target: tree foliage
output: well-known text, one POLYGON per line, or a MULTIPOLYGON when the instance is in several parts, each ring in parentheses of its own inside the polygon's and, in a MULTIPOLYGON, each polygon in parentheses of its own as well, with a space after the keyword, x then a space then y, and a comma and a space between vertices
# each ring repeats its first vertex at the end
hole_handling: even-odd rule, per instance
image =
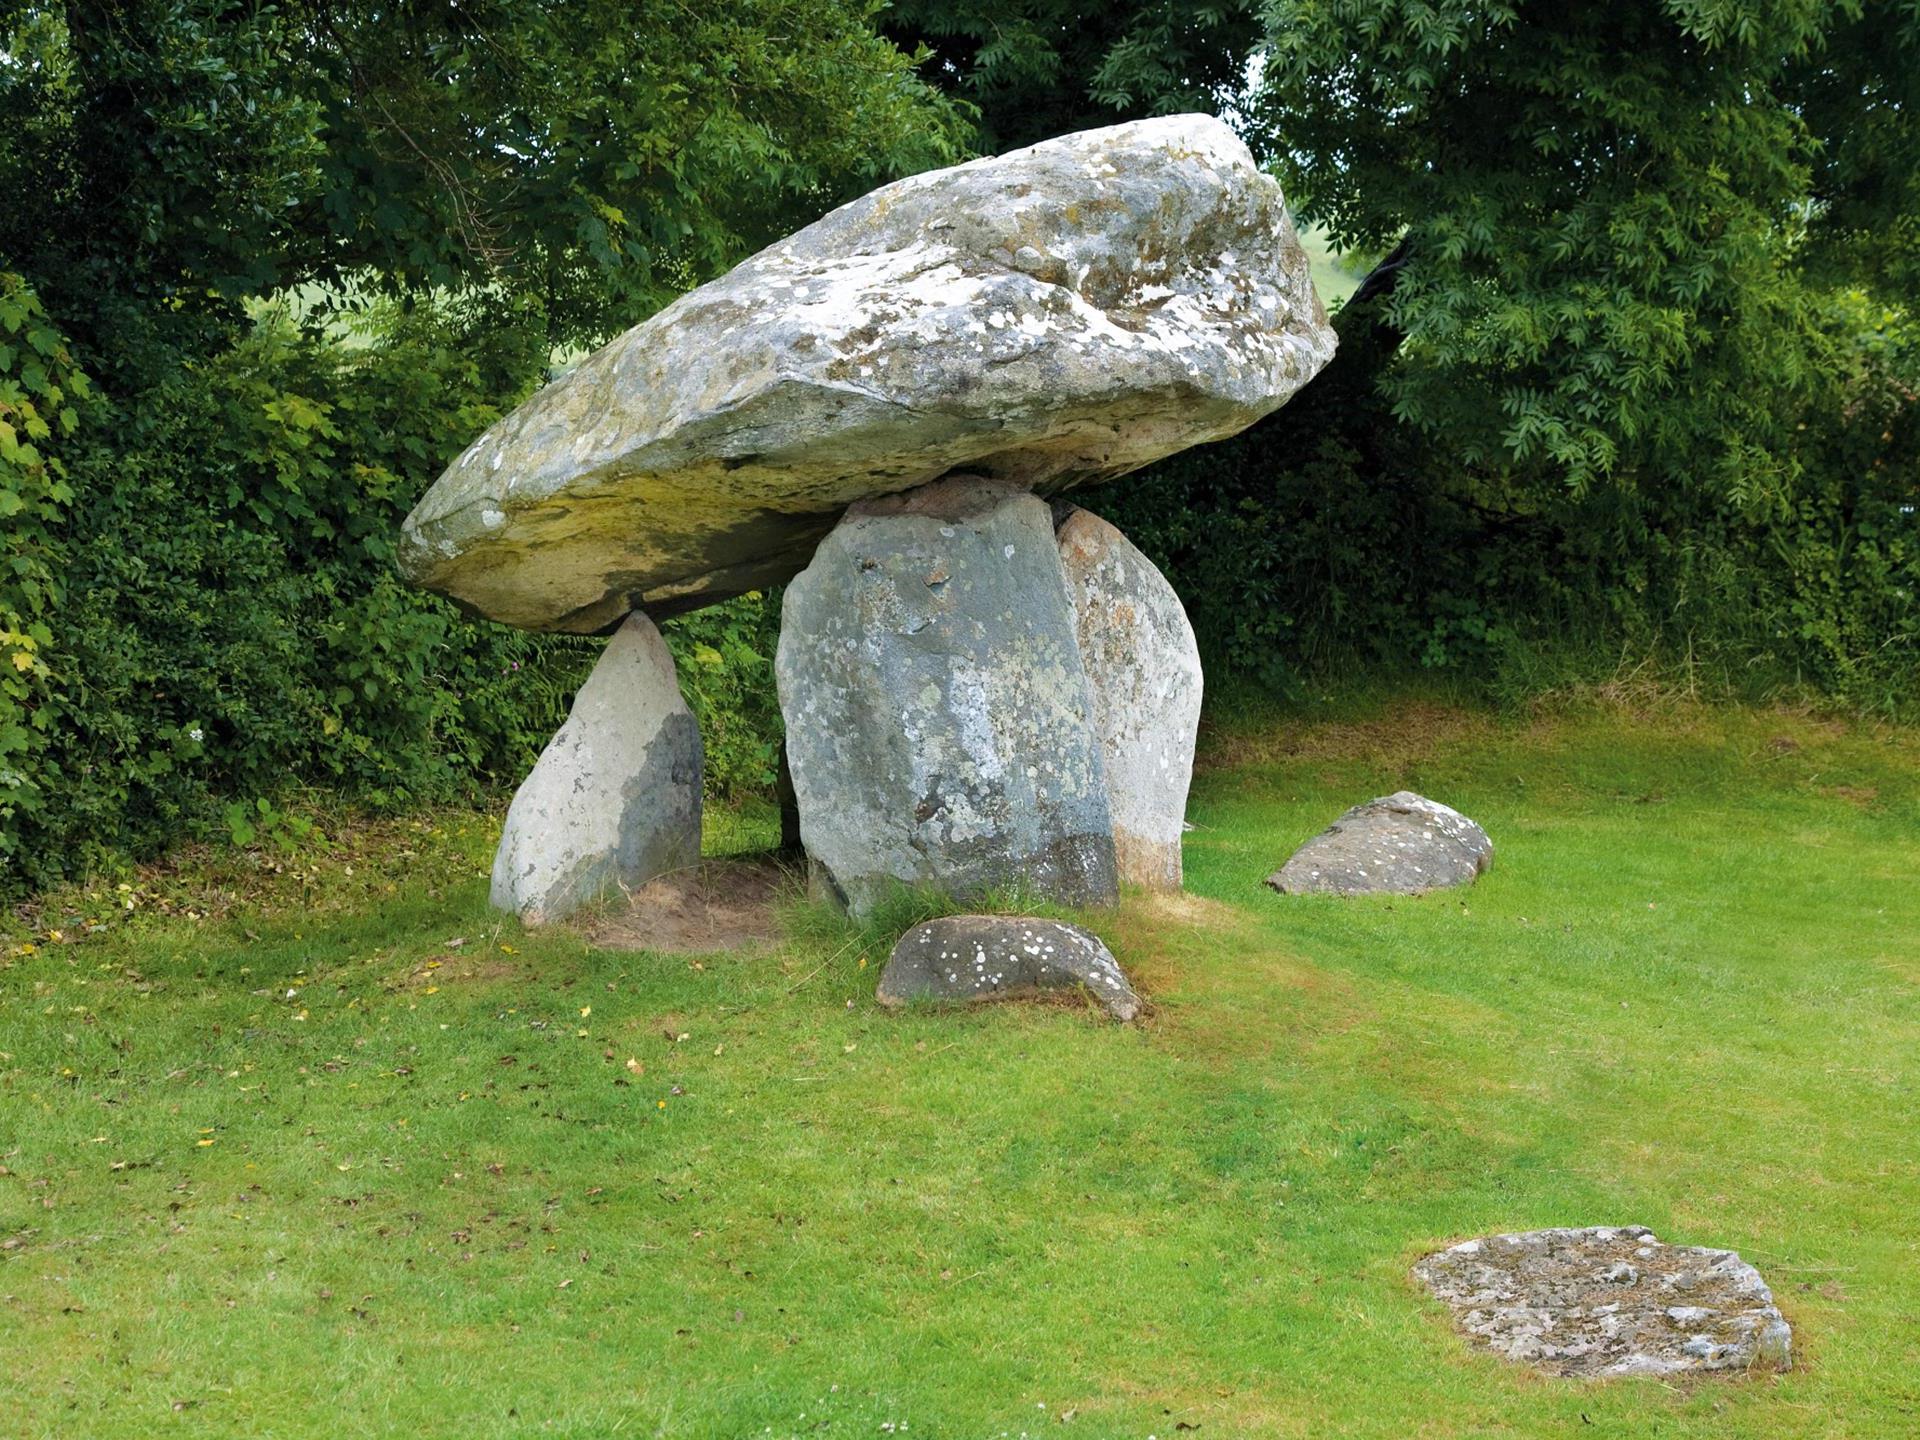
POLYGON ((908 57, 871 32, 872 0, 736 0, 723 6, 596 0, 557 5, 470 0, 395 6, 376 0, 75 0, 62 7, 14 3, 0 56, 0 115, 9 138, 0 154, 17 202, 0 220, 0 253, 31 256, 43 288, 168 300, 189 309, 311 282, 399 290, 484 288, 504 302, 536 306, 555 340, 588 341, 626 324, 849 192, 956 156, 957 121, 933 99, 908 57))
POLYGON ((1884 6, 1870 18, 1859 0, 1602 0, 1551 6, 1442 0, 1268 0, 1265 71, 1250 109, 1300 208, 1344 247, 1396 249, 1394 275, 1378 306, 1400 342, 1380 376, 1395 411, 1469 463, 1512 463, 1581 490, 1603 480, 1666 482, 1684 473, 1750 502, 1780 502, 1794 479, 1787 436, 1834 363, 1806 262, 1818 247, 1878 229, 1888 201, 1920 165, 1920 115, 1892 100, 1912 88, 1920 9, 1884 6))
POLYGON ((54 673, 48 659, 55 649, 54 619, 68 591, 63 579, 67 561, 58 538, 74 494, 64 458, 95 398, 87 375, 76 366, 64 336, 52 326, 36 294, 20 275, 0 272, 0 868, 13 862, 26 817, 44 812, 50 803, 43 767, 52 744, 54 673))
POLYGON ((908 50, 924 46, 934 57, 927 76, 978 108, 978 147, 989 153, 1015 148, 1070 131, 1156 114, 1218 110, 1243 86, 1247 61, 1261 30, 1255 0, 1130 0, 1097 7, 1066 0, 898 0, 880 17, 887 33, 908 50))

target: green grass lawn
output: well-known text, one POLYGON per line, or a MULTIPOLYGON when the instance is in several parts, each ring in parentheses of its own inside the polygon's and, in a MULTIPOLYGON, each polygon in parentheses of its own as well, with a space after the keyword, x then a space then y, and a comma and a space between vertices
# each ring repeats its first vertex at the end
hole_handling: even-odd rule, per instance
POLYGON ((1071 1006, 885 1015, 871 1001, 882 942, 804 914, 778 950, 698 959, 594 952, 566 934, 524 934, 485 910, 486 819, 386 825, 275 863, 231 854, 64 899, 0 969, 0 1432, 7 1435, 1144 1436, 1902 1436, 1920 1425, 1920 739, 1768 714, 1680 710, 1651 720, 1600 712, 1522 724, 1406 706, 1370 722, 1282 722, 1210 736, 1192 807, 1187 896, 1094 919, 1154 1006, 1144 1024, 1119 1028, 1071 1006), (1549 1381, 1470 1352, 1407 1278, 1409 1264, 1442 1242, 1499 1229, 1636 1221, 1675 1241, 1734 1247, 1764 1270, 1797 1334, 1793 1373, 1697 1383, 1549 1381), (1259 881, 1349 803, 1405 786, 1460 806, 1494 835, 1496 868, 1473 890, 1412 901, 1283 900, 1259 881), (77 942, 85 917, 117 904, 134 908, 77 942))

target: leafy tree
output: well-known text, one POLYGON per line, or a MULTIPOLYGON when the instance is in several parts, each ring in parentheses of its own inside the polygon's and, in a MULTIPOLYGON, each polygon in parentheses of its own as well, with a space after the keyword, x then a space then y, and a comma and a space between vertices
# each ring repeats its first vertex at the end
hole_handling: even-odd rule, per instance
MULTIPOLYGON (((594 0, 559 5, 470 0, 396 6, 377 0, 71 0, 64 7, 15 1, 0 13, 0 173, 13 204, 0 219, 0 252, 30 260, 44 298, 75 323, 98 316, 102 296, 232 320, 234 299, 310 282, 396 291, 487 289, 507 311, 530 306, 556 342, 591 340, 623 326, 852 191, 956 156, 960 130, 902 53, 870 30, 873 0, 737 0, 724 6, 594 0)), ((127 316, 115 314, 99 340, 109 350, 127 316)))
POLYGON ((1920 8, 1881 6, 1871 18, 1858 0, 1575 0, 1547 5, 1469 0, 1268 0, 1265 68, 1251 110, 1298 206, 1344 247, 1394 249, 1342 329, 1351 337, 1380 322, 1388 343, 1363 347, 1395 411, 1468 463, 1515 465, 1580 490, 1606 479, 1701 477, 1745 501, 1779 501, 1794 479, 1788 435, 1834 362, 1805 260, 1819 242, 1871 233, 1907 196, 1920 155, 1920 119, 1911 103, 1920 8))

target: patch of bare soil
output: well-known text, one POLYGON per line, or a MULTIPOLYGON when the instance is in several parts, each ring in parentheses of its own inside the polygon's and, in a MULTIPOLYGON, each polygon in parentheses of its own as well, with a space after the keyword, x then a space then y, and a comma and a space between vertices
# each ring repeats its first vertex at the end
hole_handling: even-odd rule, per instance
POLYGON ((740 949, 771 943, 779 937, 777 903, 795 882, 791 871, 773 859, 758 858, 749 860, 716 860, 656 878, 630 894, 626 903, 607 906, 581 927, 590 942, 600 948, 698 954, 740 949))

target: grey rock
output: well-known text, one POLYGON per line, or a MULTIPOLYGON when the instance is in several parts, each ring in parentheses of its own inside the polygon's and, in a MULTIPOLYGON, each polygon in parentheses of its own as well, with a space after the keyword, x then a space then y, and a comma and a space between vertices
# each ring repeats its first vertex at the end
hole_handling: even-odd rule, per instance
POLYGON ((1057 532, 1068 588, 1074 603, 1077 638, 1092 693, 1096 728, 1101 742, 1120 882, 1160 891, 1176 891, 1182 886, 1182 835, 1204 684, 1194 632, 1179 598, 1159 570, 1112 524, 1077 507, 1065 516, 1057 532))
POLYGON ((859 915, 898 885, 925 887, 964 897, 1003 887, 1072 904, 1112 903, 1117 897, 1112 825, 1089 693, 1048 506, 1001 483, 961 477, 853 507, 786 591, 775 669, 803 842, 816 873, 859 915))
POLYGON ((1791 1331, 1759 1273, 1732 1251, 1663 1244, 1644 1226, 1545 1229, 1470 1240, 1424 1258, 1412 1274, 1450 1308, 1463 1334, 1496 1353, 1559 1376, 1603 1377, 1791 1367, 1791 1331))
POLYGON ((658 875, 698 863, 701 839, 702 746, 696 721, 681 696, 671 654, 650 618, 635 612, 611 638, 587 681, 577 693, 568 717, 543 752, 511 803, 492 871, 491 903, 534 925, 556 920, 622 886, 633 889, 658 875))
POLYGON ((406 576, 487 616, 527 628, 595 632, 633 608, 663 616, 784 580, 798 570, 847 504, 966 469, 1046 490, 1109 479, 1186 446, 1230 436, 1279 406, 1331 359, 1335 342, 1278 186, 1218 119, 1187 114, 1130 122, 892 183, 836 211, 657 312, 489 429, 449 467, 404 523, 399 561, 406 576))
POLYGON ((1022 997, 1049 991, 1084 989, 1116 1019, 1130 1022, 1139 1012, 1140 1000, 1104 943, 1081 927, 1047 919, 969 914, 932 920, 909 930, 897 943, 882 974, 875 997, 883 1006, 896 1007, 915 1002, 980 1002, 1022 997))
POLYGON ((1327 830, 1307 842, 1265 883, 1285 894, 1326 893, 1348 895, 1371 893, 1418 894, 1435 889, 1471 883, 1492 864, 1493 845, 1483 829, 1459 812, 1409 791, 1401 791, 1350 809, 1327 830))

